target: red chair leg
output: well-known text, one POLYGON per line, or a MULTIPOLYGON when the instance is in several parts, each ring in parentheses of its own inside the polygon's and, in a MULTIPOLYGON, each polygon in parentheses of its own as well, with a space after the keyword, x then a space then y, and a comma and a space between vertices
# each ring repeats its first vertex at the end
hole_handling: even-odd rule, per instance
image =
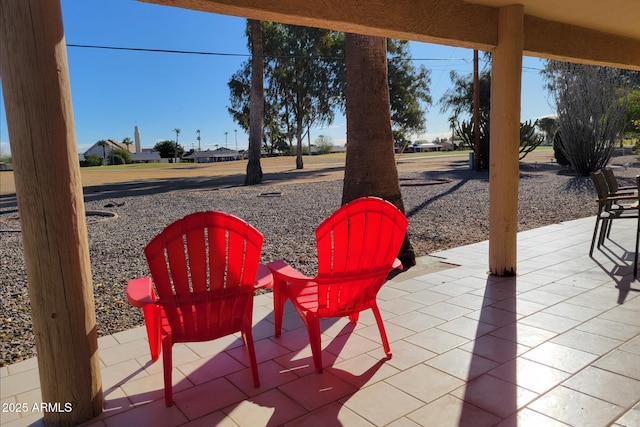
POLYGON ((153 361, 157 360, 159 356, 161 348, 161 309, 154 305, 144 305, 143 311, 149 344, 151 357, 153 361))
POLYGON ((320 330, 320 324, 319 317, 313 316, 308 316, 305 322, 306 324, 312 352, 314 366, 317 372, 320 373, 323 371, 322 358, 322 352, 320 330))
POLYGON ((172 400, 172 344, 170 336, 165 336, 162 341, 163 353, 164 384, 165 392, 165 404, 167 407, 172 406, 173 401, 172 400))
POLYGON ((357 322, 359 318, 359 312, 357 312, 352 314, 348 317, 351 322, 357 323, 357 322))
POLYGON ((286 289, 287 283, 281 280, 274 277, 273 293, 274 305, 274 312, 275 336, 278 337, 281 335, 284 306, 287 300, 286 289))
POLYGON ((245 343, 249 356, 249 360, 253 377, 254 387, 260 387, 260 383, 257 365, 255 350, 254 342, 253 340, 251 326, 250 326, 243 331, 243 335, 245 343))
POLYGON ((389 359, 392 358, 392 354, 390 348, 381 315, 377 305, 374 305, 372 308, 379 330, 381 337, 383 348, 386 355, 389 359))

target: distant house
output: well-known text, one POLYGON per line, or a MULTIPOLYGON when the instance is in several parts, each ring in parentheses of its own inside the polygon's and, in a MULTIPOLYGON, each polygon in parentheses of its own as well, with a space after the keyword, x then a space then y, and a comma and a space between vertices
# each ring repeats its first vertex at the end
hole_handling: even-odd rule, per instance
POLYGON ((139 153, 132 153, 131 155, 133 163, 161 163, 162 159, 159 153, 155 151, 151 151, 147 152, 143 150, 143 152, 139 153))
POLYGON ((133 144, 127 144, 111 139, 105 140, 106 144, 104 147, 97 142, 94 144, 87 150, 83 154, 85 157, 89 155, 96 155, 104 160, 106 165, 111 151, 115 149, 121 149, 131 153, 135 153, 135 148, 133 144))
POLYGON ((221 147, 215 150, 210 150, 210 149, 198 151, 197 150, 190 154, 183 157, 184 161, 199 163, 207 163, 239 160, 243 157, 240 152, 223 147, 221 147))
POLYGON ((141 149, 141 152, 137 153, 134 144, 127 144, 111 139, 107 139, 104 147, 97 142, 79 156, 80 162, 84 161, 86 156, 92 155, 96 155, 104 160, 106 165, 107 164, 111 151, 117 149, 121 149, 129 152, 133 163, 161 163, 163 160, 158 153, 152 149, 141 149))

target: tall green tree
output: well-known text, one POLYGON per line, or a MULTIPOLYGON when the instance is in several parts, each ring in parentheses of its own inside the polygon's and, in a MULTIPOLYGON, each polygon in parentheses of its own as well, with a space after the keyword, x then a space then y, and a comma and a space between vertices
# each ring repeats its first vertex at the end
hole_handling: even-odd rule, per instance
MULTIPOLYGON (((336 112, 345 110, 345 90, 346 72, 344 56, 344 34, 310 28, 268 23, 263 23, 264 34, 265 74, 264 90, 265 94, 263 142, 267 150, 279 149, 286 152, 286 141, 292 151, 296 141, 297 164, 302 161, 302 140, 311 127, 332 124, 336 112)), ((432 104, 429 89, 430 71, 423 67, 414 67, 411 60, 408 41, 390 40, 388 44, 388 72, 393 130, 398 143, 414 134, 425 131, 425 106, 432 104)), ((232 77, 229 82, 231 107, 227 108, 235 121, 244 128, 248 130, 249 114, 249 101, 251 74, 250 64, 246 62, 232 77)))
MULTIPOLYGON (((377 196, 389 201, 404 212, 404 207, 395 160, 393 139, 391 126, 389 89, 387 73, 386 40, 381 37, 359 35, 349 33, 346 37, 346 91, 347 149, 342 200, 342 205, 363 196, 377 196)), ((407 236, 398 256, 404 267, 415 266, 415 254, 407 236)))
POLYGON ((256 20, 249 20, 249 24, 251 32, 250 43, 251 41, 251 75, 250 108, 248 159, 246 170, 245 185, 254 185, 262 183, 263 174, 260 163, 264 108, 264 93, 263 86, 264 64, 263 52, 262 31, 261 22, 256 20))
POLYGON ((153 146, 154 151, 158 152, 161 158, 168 158, 170 159, 176 157, 181 158, 185 151, 183 147, 179 144, 174 141, 169 140, 165 140, 157 143, 153 146))
POLYGON ((640 134, 640 89, 636 89, 629 93, 626 100, 627 114, 626 122, 625 127, 625 133, 632 134, 640 134))
POLYGON ((559 127, 558 121, 556 117, 543 117, 537 120, 537 124, 538 128, 545 134, 545 142, 550 146, 552 142, 559 127))

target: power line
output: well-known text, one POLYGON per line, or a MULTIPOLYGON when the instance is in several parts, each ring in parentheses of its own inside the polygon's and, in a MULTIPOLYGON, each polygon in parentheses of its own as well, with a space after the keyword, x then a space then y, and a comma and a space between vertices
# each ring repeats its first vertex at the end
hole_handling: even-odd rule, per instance
MULTIPOLYGON (((167 49, 159 49, 135 47, 110 46, 104 45, 70 44, 67 44, 68 47, 111 50, 125 51, 161 53, 184 54, 236 57, 244 57, 249 58, 252 54, 229 53, 202 51, 179 50, 167 49)), ((264 58, 297 58, 308 59, 331 60, 344 60, 345 58, 314 56, 297 56, 291 55, 285 56, 265 55, 264 58)), ((469 62, 469 60, 464 58, 403 58, 415 61, 460 61, 469 62)))
POLYGON ((130 51, 150 52, 161 53, 189 54, 202 55, 224 56, 239 57, 249 57, 252 55, 246 54, 224 53, 218 52, 196 51, 177 50, 145 48, 123 47, 110 46, 94 45, 72 44, 67 44, 68 47, 99 49, 113 50, 130 51))

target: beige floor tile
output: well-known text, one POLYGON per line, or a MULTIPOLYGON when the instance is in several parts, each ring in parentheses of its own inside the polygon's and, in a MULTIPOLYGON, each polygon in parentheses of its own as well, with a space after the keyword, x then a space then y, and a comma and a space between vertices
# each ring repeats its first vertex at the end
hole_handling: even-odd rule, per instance
POLYGON ((617 406, 568 388, 560 386, 542 396, 531 404, 529 408, 539 413, 573 426, 607 426, 622 414, 624 410, 617 406))
POLYGON ((538 312, 519 320, 520 323, 559 334, 564 332, 577 326, 580 322, 572 319, 547 313, 543 312, 538 312))
POLYGON ((640 426, 640 409, 635 408, 629 411, 619 418, 614 425, 616 427, 633 427, 640 426))
POLYGON ((576 373, 584 367, 595 360, 597 356, 583 351, 561 345, 551 342, 546 342, 524 354, 523 358, 570 373, 576 373))
POLYGON ((276 389, 273 389, 225 408, 224 411, 239 427, 272 426, 279 426, 291 420, 304 415, 307 411, 284 394, 276 389))
POLYGON ((443 323, 442 319, 418 311, 414 311, 405 314, 399 315, 391 319, 387 322, 401 326, 415 332, 419 332, 425 330, 443 323))
POLYGON ((455 427, 466 426, 482 427, 487 426, 494 426, 500 419, 500 418, 465 402, 458 398, 447 394, 409 414, 407 417, 421 426, 455 427))
MULTIPOLYGON (((192 387, 178 393, 174 393, 173 397, 174 403, 189 420, 193 420, 243 400, 248 399, 246 395, 224 378, 220 378, 209 382, 192 387)), ((160 401, 163 406, 165 401, 160 401)))
POLYGON ((187 423, 181 427, 209 427, 213 426, 220 427, 238 427, 238 424, 237 424, 221 410, 219 410, 187 423))
POLYGON ((420 427, 420 425, 412 421, 408 418, 406 417, 402 417, 388 424, 384 427, 420 427))
POLYGON ((488 335, 484 335, 475 340, 469 342, 459 347, 469 352, 476 356, 480 356, 494 361, 499 363, 503 363, 514 358, 530 349, 529 348, 510 340, 506 340, 495 336, 488 335))
POLYGON ((631 340, 626 342, 625 344, 620 347, 621 350, 639 355, 640 355, 640 336, 638 336, 631 340))
POLYGON ((469 294, 465 294, 459 296, 448 299, 447 302, 448 303, 473 310, 478 310, 485 306, 490 305, 498 301, 490 298, 486 298, 482 296, 469 294))
POLYGON ((128 360, 121 363, 103 368, 101 370, 103 392, 107 393, 112 389, 120 386, 129 381, 148 376, 148 371, 135 360, 128 360))
MULTIPOLYGON (((397 341, 412 335, 416 332, 412 330, 400 325, 392 323, 391 321, 383 321, 387 337, 390 343, 397 341)), ((373 324, 368 326, 356 329, 356 334, 375 342, 381 342, 380 332, 377 324, 373 324)))
POLYGON ((99 351, 100 360, 107 366, 115 365, 130 359, 134 359, 138 357, 145 356, 150 357, 148 341, 141 339, 132 341, 121 344, 116 347, 112 347, 99 351))
POLYGON ((520 299, 516 297, 512 297, 495 303, 490 306, 502 310, 516 313, 519 315, 518 318, 532 314, 545 309, 547 305, 520 299))
POLYGON ((344 406, 337 402, 333 402, 292 421, 285 424, 285 427, 298 427, 321 426, 338 426, 361 427, 373 427, 374 425, 344 406))
POLYGON ((428 403, 456 389, 465 383, 464 381, 446 373, 423 364, 408 369, 385 380, 388 383, 422 401, 428 403))
POLYGON ((640 380, 640 355, 619 350, 615 350, 593 363, 594 366, 637 380, 640 380))
POLYGON ((2 379, 0 390, 0 398, 2 399, 39 388, 40 379, 38 369, 30 369, 17 373, 18 374, 8 376, 2 379))
POLYGON ((275 388, 288 382, 296 380, 299 377, 272 360, 270 360, 258 365, 258 370, 260 382, 260 387, 254 387, 253 378, 251 371, 249 367, 225 376, 228 380, 248 396, 254 396, 270 389, 275 388))
POLYGON ((469 341, 468 339, 436 328, 434 328, 416 334, 405 339, 406 341, 424 348, 435 353, 440 354, 445 352, 469 341))
POLYGON ((529 347, 534 347, 556 336, 556 333, 531 326, 518 323, 513 323, 511 324, 491 332, 490 335, 494 336, 529 347))
POLYGON ((124 412, 105 419, 104 422, 108 427, 120 427, 125 425, 129 426, 142 425, 151 425, 161 427, 165 426, 168 427, 175 426, 187 422, 188 420, 176 405, 167 408, 163 400, 146 404, 129 411, 124 412))
POLYGON ((338 399, 351 394, 357 390, 357 388, 325 370, 322 374, 317 374, 313 373, 305 376, 297 380, 290 382, 279 387, 280 390, 307 410, 314 410, 331 402, 338 399))
POLYGON ((541 311, 544 313, 552 314, 554 315, 571 319, 582 322, 595 317, 603 312, 600 310, 570 303, 565 301, 551 306, 541 311))
POLYGON ((384 301, 379 301, 378 304, 379 309, 398 315, 408 313, 425 307, 425 304, 404 298, 396 298, 396 299, 384 301))
POLYGON ((593 334, 588 332, 572 329, 551 339, 550 341, 559 344, 598 355, 603 355, 615 348, 621 345, 623 341, 600 335, 593 334))
POLYGON ((400 371, 391 365, 386 358, 377 358, 370 354, 365 354, 344 360, 330 367, 326 368, 327 371, 348 383, 359 389, 365 387, 389 377, 398 374, 400 371))
POLYGON ((464 381, 469 381, 478 376, 498 366, 498 363, 467 351, 456 348, 430 359, 424 363, 458 378, 464 381))
POLYGON ((231 373, 239 371, 246 367, 234 358, 230 356, 227 353, 223 352, 205 359, 199 359, 195 361, 180 365, 173 369, 182 373, 188 380, 197 385, 222 377, 231 373))
POLYGON ((477 319, 464 316, 452 320, 442 324, 438 325, 438 329, 446 331, 456 335, 458 335, 471 340, 486 334, 498 328, 499 327, 488 323, 480 322, 477 319))
POLYGON ((526 405, 538 396, 537 394, 511 383, 485 373, 451 393, 453 395, 478 408, 503 418, 509 416, 526 405))
POLYGON ((640 327, 621 323, 609 320, 600 316, 583 323, 575 328, 576 329, 594 334, 625 341, 632 338, 640 333, 640 327))
POLYGON ((614 404, 624 407, 629 407, 637 403, 640 396, 640 381, 598 368, 589 366, 563 383, 564 386, 614 404))
MULTIPOLYGON (((436 356, 436 353, 430 351, 422 347, 410 343, 404 340, 396 341, 391 344, 392 358, 386 362, 387 364, 401 370, 411 367, 424 362, 436 356)), ((379 353, 375 352, 374 356, 379 353)))
POLYGON ((488 374, 512 383, 536 393, 541 394, 553 388, 569 377, 569 373, 519 357, 508 362, 488 372, 488 374))
MULTIPOLYGON (((134 404, 147 403, 164 398, 164 377, 162 372, 158 373, 127 382, 121 385, 121 389, 125 392, 130 401, 134 404)), ((175 370, 172 372, 173 394, 193 386, 193 383, 187 380, 179 371, 175 370)))
POLYGON ((446 320, 452 320, 456 318, 460 317, 472 311, 471 309, 466 308, 456 305, 444 301, 439 303, 428 306, 421 309, 418 311, 438 318, 446 320))
POLYGON ((496 427, 515 427, 513 426, 522 427, 567 427, 569 425, 529 409, 525 408, 512 415, 496 425, 496 427))
POLYGON ((423 402, 400 390, 383 381, 374 384, 359 391, 353 395, 347 398, 339 400, 344 406, 368 421, 377 426, 385 425, 414 411, 425 404, 423 402))

